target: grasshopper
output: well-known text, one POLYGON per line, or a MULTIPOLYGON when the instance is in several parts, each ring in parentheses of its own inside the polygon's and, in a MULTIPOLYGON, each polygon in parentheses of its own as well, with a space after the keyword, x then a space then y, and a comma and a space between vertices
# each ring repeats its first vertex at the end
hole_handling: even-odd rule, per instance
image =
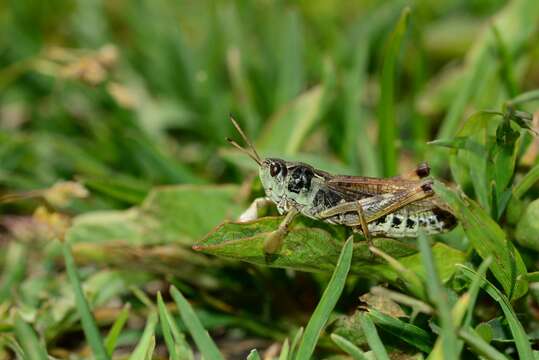
POLYGON ((436 195, 432 187, 432 180, 427 179, 430 170, 427 164, 421 164, 413 171, 405 175, 388 178, 381 178, 341 175, 334 175, 300 162, 293 162, 275 158, 262 159, 249 139, 235 120, 231 118, 233 124, 251 151, 241 146, 233 140, 227 138, 228 142, 254 160, 259 165, 259 175, 266 197, 255 199, 249 208, 240 216, 239 221, 248 221, 256 219, 259 208, 274 203, 280 214, 287 214, 276 230, 270 233, 265 240, 264 247, 265 254, 274 254, 278 251, 289 230, 289 225, 298 214, 329 223, 350 227, 356 232, 361 232, 371 245, 371 237, 387 237, 392 238, 417 237, 419 233, 434 234, 450 231, 458 223, 451 210, 436 195))

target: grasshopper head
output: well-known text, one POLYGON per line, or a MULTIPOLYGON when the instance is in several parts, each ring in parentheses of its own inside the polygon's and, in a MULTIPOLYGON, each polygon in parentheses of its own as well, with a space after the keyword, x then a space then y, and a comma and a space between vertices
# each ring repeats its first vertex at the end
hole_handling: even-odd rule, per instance
POLYGON ((278 204, 285 194, 288 199, 292 200, 299 204, 305 204, 309 201, 308 196, 311 192, 311 180, 314 175, 314 169, 309 165, 303 163, 293 162, 288 162, 280 159, 272 158, 263 159, 260 157, 252 143, 232 117, 231 120, 232 123, 249 147, 245 149, 233 140, 227 139, 229 143, 247 155, 259 165, 259 175, 266 194, 271 200, 278 204))
POLYGON ((288 172, 287 162, 280 159, 269 158, 263 160, 259 168, 259 176, 267 196, 275 202, 277 202, 283 196, 286 189, 286 184, 288 172))
POLYGON ((297 204, 304 205, 308 204, 308 199, 312 193, 312 180, 314 176, 314 170, 310 165, 297 162, 290 162, 279 159, 269 158, 262 161, 262 165, 260 166, 259 175, 267 196, 271 198, 275 203, 285 195, 289 199, 295 201, 297 204))

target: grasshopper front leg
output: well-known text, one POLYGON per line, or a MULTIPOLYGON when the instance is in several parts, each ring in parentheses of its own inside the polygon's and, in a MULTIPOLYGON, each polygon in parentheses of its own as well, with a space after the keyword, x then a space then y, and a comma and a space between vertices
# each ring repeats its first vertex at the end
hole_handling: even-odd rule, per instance
POLYGON ((239 216, 238 221, 241 222, 246 222, 255 220, 259 218, 259 210, 269 206, 274 203, 267 197, 261 197, 255 199, 247 209, 239 216))
POLYGON ((273 254, 277 252, 280 248, 284 239, 288 233, 290 224, 298 213, 298 212, 295 208, 291 208, 283 220, 279 225, 278 229, 268 234, 264 242, 264 252, 267 254, 273 254))

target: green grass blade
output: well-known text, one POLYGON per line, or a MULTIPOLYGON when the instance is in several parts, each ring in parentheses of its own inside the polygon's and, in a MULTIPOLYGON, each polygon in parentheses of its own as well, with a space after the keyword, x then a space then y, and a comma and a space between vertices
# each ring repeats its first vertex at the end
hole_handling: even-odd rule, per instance
POLYGON ((199 350, 206 360, 224 360, 216 345, 202 325, 190 304, 176 287, 171 286, 170 292, 176 303, 182 319, 189 331, 193 339, 199 350))
POLYGON ((331 334, 331 338, 341 349, 352 357, 352 359, 357 360, 367 360, 367 358, 363 351, 362 351, 356 346, 354 344, 343 337, 337 334, 331 334))
POLYGON ((384 55, 384 60, 380 77, 381 81, 380 88, 381 94, 379 106, 379 148, 384 176, 392 176, 396 174, 397 170, 397 151, 396 147, 397 139, 397 126, 395 104, 395 77, 396 67, 402 40, 406 31, 410 10, 407 6, 402 12, 399 20, 389 40, 388 48, 384 55))
POLYGON ((520 359, 533 359, 533 352, 527 335, 522 325, 518 319, 514 310, 508 298, 491 283, 483 277, 481 277, 473 270, 463 265, 460 267, 464 275, 472 281, 479 277, 481 286, 494 300, 498 302, 503 312, 511 332, 514 338, 516 346, 520 359))
MULTIPOLYGON (((477 273, 478 275, 474 281, 473 280, 468 291, 469 295, 469 299, 468 310, 465 319, 463 323, 463 327, 471 326, 472 319, 476 301, 481 285, 480 279, 484 277, 492 261, 492 257, 487 257, 481 264, 478 269, 477 273)), ((458 268, 462 264, 457 264, 458 268)))
POLYGON ((19 314, 16 314, 15 319, 15 333, 18 340, 23 350, 25 355, 25 359, 30 360, 48 360, 48 356, 45 348, 39 341, 36 334, 30 325, 23 320, 19 314))
MULTIPOLYGON (((473 315, 475 308, 476 302, 480 287, 480 277, 484 277, 492 261, 492 257, 487 257, 481 264, 478 269, 478 273, 480 276, 475 279, 471 284, 468 291, 469 298, 468 307, 462 326, 464 328, 471 326, 473 315)), ((457 350, 457 354, 459 357, 463 347, 463 343, 459 342, 457 350)), ((457 264, 458 267, 462 264, 457 264)))
MULTIPOLYGON (((479 55, 474 65, 466 75, 461 87, 451 104, 448 110, 436 137, 438 139, 449 139, 455 134, 459 126, 461 118, 464 112, 466 106, 472 96, 476 90, 476 86, 484 77, 484 70, 489 59, 488 51, 484 48, 479 55)), ((445 153, 439 150, 435 150, 433 153, 433 157, 430 159, 430 163, 433 170, 437 170, 442 166, 446 156, 440 156, 445 153)))
POLYGON ((360 321, 361 327, 366 337, 367 341, 377 360, 389 360, 389 357, 385 348, 378 334, 375 326, 371 318, 368 314, 364 313, 360 315, 360 321))
POLYGON ((13 241, 7 246, 6 257, 4 269, 2 276, 2 280, 0 284, 0 304, 2 303, 10 297, 13 286, 14 286, 21 282, 26 271, 26 264, 27 256, 26 245, 13 241))
POLYGON ((82 327, 89 345, 94 355, 97 360, 103 360, 110 359, 104 345, 100 333, 85 297, 82 288, 70 247, 68 243, 64 241, 63 246, 63 251, 67 274, 75 295, 75 302, 77 310, 81 319, 82 327))
POLYGON ((287 360, 289 356, 290 352, 290 347, 288 338, 286 338, 282 345, 278 360, 287 360))
POLYGON ((507 357, 505 356, 485 341, 482 337, 477 334, 470 328, 463 328, 459 330, 459 337, 478 355, 490 360, 507 360, 507 357))
POLYGON ((395 317, 388 315, 373 308, 369 308, 369 315, 373 321, 378 327, 395 336, 405 342, 415 347, 423 352, 427 353, 431 351, 433 343, 433 341, 429 333, 414 324, 403 321, 395 317))
POLYGON ((174 353, 177 359, 186 360, 192 360, 194 357, 191 349, 185 338, 184 334, 180 332, 174 319, 168 310, 164 302, 160 293, 158 293, 158 307, 160 320, 166 345, 169 351, 170 358, 174 360, 174 353))
POLYGON ((357 169, 361 161, 361 165, 362 174, 368 176, 375 176, 379 175, 378 173, 376 152, 371 140, 361 135, 366 133, 367 123, 367 118, 362 110, 361 100, 363 96, 366 81, 368 76, 367 72, 367 68, 369 56, 369 40, 368 36, 361 36, 357 41, 357 47, 353 67, 346 74, 343 79, 344 103, 344 118, 345 126, 342 144, 345 157, 348 163, 352 168, 357 169))
POLYGON ((350 237, 344 245, 336 265, 335 270, 320 300, 307 325, 299 346, 295 359, 299 360, 308 359, 312 356, 323 328, 327 321, 343 290, 350 267, 353 253, 353 237, 350 237))
POLYGON ((529 189, 539 181, 539 164, 536 164, 533 168, 529 170, 519 182, 514 186, 513 191, 513 195, 516 199, 520 199, 529 189))
POLYGON ((496 25, 492 25, 492 30, 494 38, 501 64, 501 70, 502 78, 510 98, 514 98, 519 92, 518 86, 513 69, 514 69, 514 63, 512 57, 512 55, 507 48, 501 34, 496 25))
POLYGON ((169 353, 170 360, 180 360, 176 351, 176 346, 173 337, 172 332, 169 321, 169 317, 167 313, 168 311, 164 303, 160 292, 158 292, 157 297, 157 302, 160 322, 163 334, 164 339, 169 353))
POLYGON ((303 335, 304 329, 303 327, 300 327, 296 333, 294 337, 290 347, 290 351, 288 359, 295 359, 295 355, 297 351, 298 347, 303 335))
POLYGON ((117 343, 118 338, 128 318, 130 309, 130 303, 126 303, 114 323, 105 339, 105 346, 107 353, 111 356, 113 353, 117 343))
POLYGON ((529 282, 539 282, 539 271, 534 271, 536 272, 531 272, 527 274, 527 278, 529 282))
POLYGON ((153 312, 149 316, 147 320, 145 328, 139 342, 133 352, 129 358, 129 360, 142 360, 151 359, 155 345, 155 330, 158 319, 157 313, 153 312))
POLYGON ((409 291, 415 296, 421 299, 426 299, 426 292, 421 280, 417 274, 399 262, 399 261, 388 254, 375 247, 370 247, 371 252, 378 256, 382 257, 393 268, 404 283, 409 291))
POLYGON ((257 350, 255 349, 252 349, 247 357, 247 360, 261 360, 261 358, 257 350))
POLYGON ((433 259, 428 239, 424 234, 420 234, 418 238, 420 251, 422 256, 423 263, 425 267, 427 275, 426 278, 426 284, 431 299, 436 306, 440 318, 441 328, 442 344, 444 359, 457 359, 456 348, 457 350, 457 338, 456 338, 454 325, 452 319, 450 306, 447 298, 447 294, 440 281, 438 276, 438 272, 433 259))

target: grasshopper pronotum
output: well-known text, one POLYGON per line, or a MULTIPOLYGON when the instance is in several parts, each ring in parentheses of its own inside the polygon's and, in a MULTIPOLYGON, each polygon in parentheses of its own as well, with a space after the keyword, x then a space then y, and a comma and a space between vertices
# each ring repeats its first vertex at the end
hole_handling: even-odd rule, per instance
POLYGON ((430 168, 425 164, 421 164, 413 172, 400 176, 389 178, 380 178, 356 176, 334 175, 300 162, 292 162, 274 158, 262 159, 251 142, 233 118, 230 119, 250 149, 244 148, 231 139, 227 139, 230 143, 253 159, 259 165, 259 176, 266 194, 265 198, 256 199, 240 217, 240 221, 256 220, 258 208, 269 203, 275 203, 280 214, 287 214, 277 229, 269 234, 264 243, 264 251, 269 254, 277 252, 288 232, 288 227, 296 215, 300 213, 307 217, 334 224, 345 225, 363 233, 369 243, 371 237, 388 237, 392 238, 415 237, 422 231, 427 234, 435 234, 451 230, 458 223, 451 211, 434 193, 431 180, 425 179, 429 174, 430 168))

